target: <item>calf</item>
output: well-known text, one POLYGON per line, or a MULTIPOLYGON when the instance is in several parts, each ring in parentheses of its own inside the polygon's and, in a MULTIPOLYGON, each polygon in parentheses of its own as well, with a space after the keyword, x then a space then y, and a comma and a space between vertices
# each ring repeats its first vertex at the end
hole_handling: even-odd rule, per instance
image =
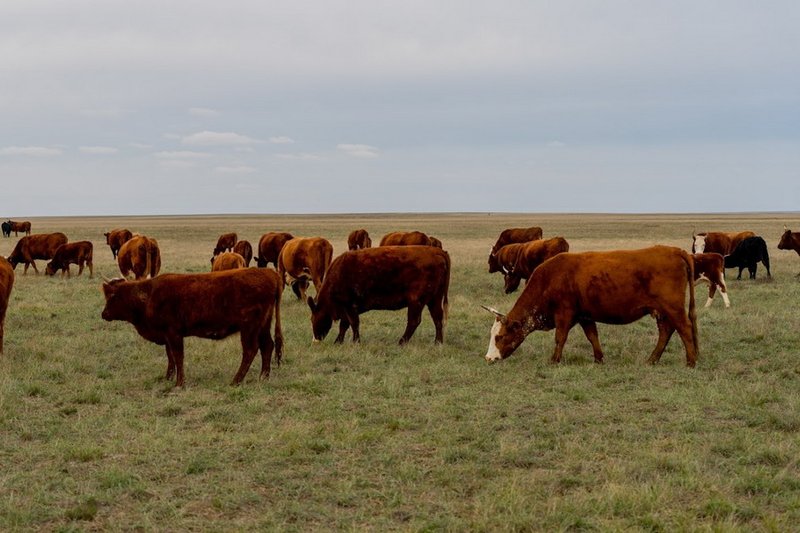
POLYGON ((237 241, 237 234, 232 232, 220 235, 218 239, 217 243, 213 251, 214 256, 226 251, 232 251, 237 241))
POLYGON ((505 274, 504 279, 504 290, 507 295, 514 292, 518 287, 522 279, 527 280, 535 269, 542 263, 555 255, 569 251, 569 244, 563 237, 556 237, 545 240, 536 240, 521 244, 521 247, 513 265, 505 274))
POLYGON ((247 373, 256 354, 260 350, 262 359, 261 378, 269 378, 273 347, 275 351, 276 362, 280 364, 283 348, 283 338, 280 319, 280 302, 283 284, 275 271, 260 269, 237 269, 203 274, 166 274, 152 279, 137 281, 114 280, 103 285, 106 303, 101 317, 106 321, 123 320, 131 323, 146 340, 165 346, 168 361, 166 379, 175 377, 178 388, 184 385, 184 338, 190 336, 219 340, 239 331, 242 345, 242 358, 240 366, 232 381, 234 385, 241 383, 247 373), (275 338, 273 343, 270 330, 273 314, 275 318, 275 338))
POLYGON ((35 272, 38 276, 38 270, 35 263, 36 259, 48 260, 52 259, 58 247, 68 242, 67 236, 59 232, 48 234, 41 234, 22 237, 17 243, 8 260, 14 269, 20 262, 25 264, 23 275, 26 274, 29 266, 33 266, 35 272))
POLYGON ((13 287, 14 279, 14 270, 10 263, 4 258, 0 256, 0 355, 3 351, 4 323, 11 292, 13 287))
POLYGON ((244 258, 240 254, 233 252, 224 252, 214 257, 211 258, 212 272, 217 271, 245 268, 246 267, 244 258))
POLYGON ((726 308, 730 308, 730 303, 727 292, 724 273, 724 259, 722 255, 717 253, 701 253, 693 255, 694 261, 695 285, 701 282, 705 282, 709 284, 708 298, 704 307, 707 308, 712 305, 714 296, 718 288, 721 294, 726 308))
POLYGON ((117 258, 119 251, 123 244, 132 238, 133 234, 127 229, 115 229, 103 234, 106 238, 106 244, 110 247, 114 259, 117 258))
POLYGON ((121 274, 127 279, 131 274, 138 280, 149 276, 152 278, 156 276, 160 270, 161 262, 160 250, 156 240, 142 235, 138 235, 124 243, 118 254, 117 261, 121 274))
POLYGON ((741 279, 741 275, 744 268, 748 269, 750 279, 756 279, 757 263, 762 262, 767 271, 767 278, 771 277, 768 251, 767 246, 763 238, 756 236, 743 239, 730 254, 724 257, 724 268, 739 268, 737 279, 741 279))
POLYGON ((239 240, 235 245, 232 252, 238 253, 244 260, 246 268, 247 266, 248 268, 253 257, 253 250, 252 246, 249 241, 245 240, 239 240))
POLYGON ((84 270, 84 266, 88 266, 91 279, 93 276, 93 244, 88 241, 78 241, 61 245, 56 251, 52 259, 47 265, 45 271, 46 275, 53 276, 58 270, 62 270, 62 279, 65 275, 70 276, 69 264, 77 264, 79 268, 78 275, 80 276, 84 270))
POLYGON ((258 248, 259 256, 255 258, 257 266, 261 268, 267 267, 270 262, 277 268, 278 262, 278 258, 282 249, 285 244, 294 238, 292 234, 285 232, 271 232, 265 234, 260 238, 258 248))
POLYGON ((309 279, 313 282, 316 291, 319 291, 332 260, 333 248, 329 241, 320 237, 312 238, 295 238, 285 244, 278 259, 278 272, 287 285, 291 286, 298 299, 305 300, 309 279))
POLYGON ((368 233, 365 229, 358 229, 352 231, 348 236, 348 250, 354 250, 368 248, 372 247, 372 243, 368 233))
MULTIPOLYGON (((783 250, 794 250, 800 256, 800 232, 793 232, 784 225, 784 232, 782 235, 778 245, 778 249, 783 250)), ((796 276, 800 276, 799 272, 796 276)))

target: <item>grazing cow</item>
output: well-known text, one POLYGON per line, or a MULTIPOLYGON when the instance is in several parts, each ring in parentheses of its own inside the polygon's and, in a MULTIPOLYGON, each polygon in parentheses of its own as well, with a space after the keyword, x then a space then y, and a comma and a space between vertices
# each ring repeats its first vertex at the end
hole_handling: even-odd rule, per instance
POLYGON ((106 244, 110 247, 114 259, 116 260, 117 256, 122 245, 133 237, 133 234, 127 229, 115 229, 103 234, 106 238, 106 244))
POLYGON ((368 248, 372 247, 372 243, 368 233, 365 229, 358 229, 351 232, 348 237, 348 250, 354 250, 368 248))
POLYGON ((211 258, 212 272, 226 270, 245 268, 246 266, 244 258, 239 254, 235 252, 223 252, 214 257, 211 258))
POLYGON ((523 228, 509 228, 502 231, 493 247, 492 245, 491 253, 494 254, 504 246, 514 243, 522 243, 542 239, 543 233, 542 228, 534 226, 535 227, 523 228))
POLYGON ((10 221, 6 221, 1 224, 3 237, 10 237, 12 225, 10 221))
POLYGON ((14 231, 16 237, 19 234, 17 233, 22 232, 26 235, 31 235, 31 222, 27 221, 17 222, 9 220, 7 223, 10 224, 10 228, 9 235, 10 237, 10 231, 14 231))
POLYGON ((278 272, 287 285, 291 285, 293 291, 298 298, 305 301, 309 278, 313 283, 316 291, 319 292, 332 259, 333 248, 329 241, 320 237, 311 238, 294 238, 285 244, 278 258, 278 272))
POLYGON ((762 262, 767 271, 767 277, 771 277, 769 257, 767 246, 763 238, 758 236, 746 238, 740 242, 732 252, 724 257, 724 264, 725 268, 739 268, 737 279, 741 279, 741 274, 745 267, 748 269, 750 279, 756 279, 757 263, 762 262))
POLYGON ((282 249, 285 244, 294 238, 292 234, 284 232, 271 232, 263 235, 260 239, 258 249, 259 256, 255 258, 257 266, 261 268, 267 267, 270 262, 277 268, 278 262, 278 258, 282 249))
POLYGON ((23 237, 18 241, 14 249, 8 259, 14 269, 20 262, 25 264, 23 275, 27 273, 28 267, 32 265, 36 274, 38 275, 38 270, 35 263, 36 259, 48 260, 52 259, 58 247, 67 242, 67 237, 64 233, 56 232, 57 233, 32 235, 23 237))
POLYGON ((489 273, 501 272, 505 275, 512 269, 517 260, 518 255, 526 243, 512 243, 501 248, 495 253, 490 254, 488 259, 489 273))
POLYGON ((430 246, 391 246, 345 252, 334 260, 316 299, 308 298, 308 304, 312 311, 312 330, 315 341, 322 341, 336 319, 340 321, 339 334, 334 342, 341 343, 349 327, 353 329, 353 342, 360 341, 359 315, 370 310, 396 310, 408 307, 408 318, 406 330, 398 343, 403 344, 407 343, 420 323, 423 309, 427 305, 435 326, 435 343, 443 343, 443 331, 447 313, 450 272, 450 258, 447 252, 430 246))
POLYGON ((248 268, 253 257, 253 250, 252 246, 250 242, 246 240, 239 240, 235 245, 232 252, 238 253, 244 260, 246 268, 247 266, 248 268))
POLYGON ((730 303, 727 292, 724 273, 724 258, 721 254, 715 253, 693 254, 694 261, 695 285, 701 282, 705 282, 709 284, 709 290, 707 302, 704 307, 707 308, 711 306, 717 289, 720 291, 726 308, 730 308, 730 303))
POLYGON ((740 232, 732 232, 728 233, 718 232, 708 232, 693 234, 692 253, 718 253, 724 256, 730 254, 743 239, 755 236, 755 233, 751 231, 744 231, 740 232))
POLYGON ((52 259, 47 265, 45 271, 46 275, 53 276, 58 270, 62 270, 62 277, 70 275, 69 264, 77 264, 79 268, 78 275, 80 276, 84 270, 84 266, 88 266, 91 279, 93 276, 93 244, 88 241, 77 241, 59 246, 52 259))
POLYGON ((3 351, 4 323, 11 292, 13 287, 14 277, 14 270, 10 263, 4 258, 0 256, 0 355, 3 351))
POLYGON ((213 251, 214 256, 226 251, 232 251, 237 241, 237 234, 234 232, 219 235, 217 243, 213 251))
POLYGON ((612 324, 628 324, 648 315, 656 317, 659 333, 657 344, 649 359, 650 363, 657 363, 673 332, 677 330, 685 346, 687 367, 695 366, 698 352, 694 284, 694 263, 689 253, 674 247, 657 246, 639 250, 574 253, 562 253, 546 261, 534 271, 522 293, 509 313, 504 315, 493 309, 485 308, 496 315, 485 359, 490 362, 508 358, 532 331, 556 329, 555 348, 551 361, 558 364, 570 329, 579 323, 592 346, 595 361, 601 364, 603 357, 596 326, 597 322, 612 324), (687 284, 690 296, 688 314, 685 308, 687 284))
POLYGON ((381 240, 379 246, 422 245, 431 246, 431 239, 424 233, 417 231, 412 231, 410 232, 392 232, 385 235, 381 240))
MULTIPOLYGON (((784 226, 784 232, 782 235, 778 245, 778 249, 783 250, 794 250, 800 256, 800 232, 793 232, 789 229, 784 226)), ((796 276, 800 276, 799 272, 796 276)))
POLYGON ((101 316, 106 321, 123 320, 131 323, 146 340, 165 346, 168 360, 166 380, 175 376, 177 387, 184 386, 184 338, 190 336, 218 340, 240 331, 242 354, 240 367, 231 384, 239 384, 245 377, 259 348, 262 358, 261 378, 268 378, 273 347, 275 351, 276 363, 280 364, 283 348, 283 338, 280 319, 280 302, 283 284, 275 271, 259 269, 238 269, 228 271, 199 274, 165 274, 149 280, 136 281, 114 280, 103 285, 106 304, 101 316), (275 337, 274 343, 269 331, 274 313, 275 320, 275 337))
MULTIPOLYGON (((504 290, 507 295, 514 292, 518 287, 522 279, 527 280, 535 269, 546 260, 560 253, 569 252, 569 243, 563 237, 556 237, 545 240, 537 240, 520 244, 520 249, 516 261, 511 268, 506 271, 504 278, 504 290)), ((504 249, 514 245, 507 245, 504 249)))
POLYGON ((137 235, 123 244, 118 254, 117 260, 121 274, 127 279, 132 273, 136 280, 149 276, 153 278, 160 272, 161 262, 160 250, 156 240, 142 235, 137 235))

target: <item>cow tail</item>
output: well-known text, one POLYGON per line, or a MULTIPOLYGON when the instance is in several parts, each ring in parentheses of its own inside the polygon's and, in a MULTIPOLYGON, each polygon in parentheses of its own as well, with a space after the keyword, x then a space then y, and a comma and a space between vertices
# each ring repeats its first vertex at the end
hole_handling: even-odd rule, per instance
POLYGON ((770 270, 770 263, 768 249, 766 242, 762 239, 761 243, 762 249, 762 255, 763 253, 762 259, 763 263, 767 270, 769 276, 771 277, 770 270))
POLYGON ((689 303, 689 318, 692 329, 692 338, 696 356, 699 356, 699 347, 695 295, 694 270, 694 258, 685 252, 682 254, 687 266, 686 270, 690 296, 689 303))
POLYGON ((279 279, 276 285, 276 292, 274 304, 275 310, 275 358, 279 365, 283 354, 283 345, 284 341, 283 336, 280 315, 280 309, 284 284, 282 279, 279 279))
POLYGON ((444 314, 444 318, 445 322, 448 318, 449 312, 449 307, 448 296, 450 280, 451 270, 451 262, 450 258, 449 253, 445 251, 444 253, 446 260, 446 267, 444 289, 442 304, 444 314))

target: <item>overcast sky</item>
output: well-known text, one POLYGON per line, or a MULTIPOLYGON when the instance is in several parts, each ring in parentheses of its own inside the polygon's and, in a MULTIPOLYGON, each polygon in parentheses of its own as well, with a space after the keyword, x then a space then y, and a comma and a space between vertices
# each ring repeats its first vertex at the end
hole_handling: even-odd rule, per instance
POLYGON ((332 0, 300 1, 2 0, 0 6, 0 218, 33 215, 461 211, 566 212, 677 212, 799 210, 800 198, 800 1, 656 1, 426 1, 332 0))

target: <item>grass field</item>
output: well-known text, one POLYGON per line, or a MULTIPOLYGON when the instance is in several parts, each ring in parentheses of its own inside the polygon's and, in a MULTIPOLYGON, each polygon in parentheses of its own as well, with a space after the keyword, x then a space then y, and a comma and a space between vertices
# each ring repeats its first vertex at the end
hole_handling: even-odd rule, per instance
MULTIPOLYGON (((0 362, 0 530, 363 530, 455 531, 596 530, 796 530, 800 521, 800 280, 798 255, 775 249, 785 222, 796 230, 800 215, 630 216, 591 215, 472 215, 256 216, 32 219, 34 232, 64 231, 71 239, 95 242, 95 279, 23 275, 20 266, 6 322, 5 354, 0 362), (338 255, 350 230, 365 226, 375 242, 389 230, 418 229, 439 237, 452 257, 449 318, 443 346, 433 346, 433 327, 428 314, 408 346, 396 345, 405 325, 405 312, 372 312, 362 316, 362 344, 332 345, 333 336, 312 347, 308 308, 285 290, 282 311, 286 344, 283 364, 266 383, 258 381, 259 358, 241 387, 228 386, 241 358, 238 335, 219 342, 189 338, 186 347, 186 388, 177 391, 164 378, 165 350, 140 338, 128 323, 103 321, 99 273, 112 277, 118 273, 101 233, 122 226, 159 239, 165 272, 206 272, 217 235, 231 230, 255 244, 263 232, 281 230, 330 238, 338 255), (503 295, 501 276, 486 273, 486 254, 501 228, 541 224, 546 236, 563 235, 575 251, 644 247, 658 242, 688 248, 692 231, 751 229, 768 241, 774 279, 740 280, 727 271, 732 308, 725 310, 719 296, 711 309, 699 309, 700 358, 696 369, 686 369, 682 344, 675 335, 658 366, 644 364, 658 337, 654 320, 647 318, 628 326, 599 326, 607 363, 594 365, 589 344, 578 327, 572 332, 562 365, 549 365, 554 333, 533 333, 509 360, 489 366, 484 361, 492 318, 479 304, 509 310, 519 294, 503 295)), ((8 256, 16 240, 0 239, 0 253, 8 256)), ((700 307, 705 300, 706 286, 697 287, 700 307)))

